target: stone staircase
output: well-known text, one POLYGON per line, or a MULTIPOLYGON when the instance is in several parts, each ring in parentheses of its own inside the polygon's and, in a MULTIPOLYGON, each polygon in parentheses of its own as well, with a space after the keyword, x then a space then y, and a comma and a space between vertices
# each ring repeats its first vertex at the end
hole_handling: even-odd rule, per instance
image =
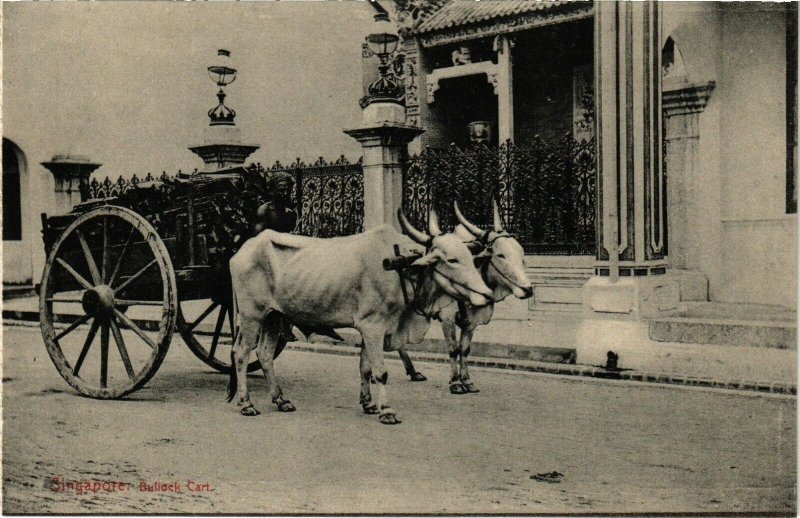
POLYGON ((679 308, 672 316, 653 319, 649 323, 649 335, 652 340, 660 342, 669 342, 734 346, 759 347, 793 350, 797 350, 797 314, 795 310, 779 306, 756 304, 741 304, 714 302, 682 302, 679 308))
POLYGON ((4 301, 36 295, 35 291, 33 286, 27 284, 23 285, 9 284, 3 284, 3 295, 2 297, 4 301))
POLYGON ((532 257, 527 261, 528 273, 531 279, 535 295, 529 301, 529 309, 536 314, 567 313, 582 313, 583 293, 583 286, 592 275, 594 262, 594 258, 590 256, 582 257, 563 257, 553 256, 551 257, 532 257))

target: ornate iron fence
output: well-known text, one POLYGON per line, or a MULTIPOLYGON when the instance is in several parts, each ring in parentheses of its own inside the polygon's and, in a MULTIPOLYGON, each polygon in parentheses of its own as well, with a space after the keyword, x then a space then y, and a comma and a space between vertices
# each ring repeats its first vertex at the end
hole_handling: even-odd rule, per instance
MULTIPOLYGON (((263 181, 257 181, 251 185, 254 178, 265 180, 277 172, 285 172, 294 176, 295 184, 292 194, 298 217, 297 233, 317 237, 331 237, 355 234, 363 230, 364 207, 363 173, 361 157, 356 163, 351 163, 342 156, 333 162, 328 162, 321 157, 315 162, 309 165, 298 159, 287 167, 278 162, 266 169, 260 164, 250 164, 246 169, 247 174, 242 178, 248 182, 257 199, 256 206, 270 197, 263 181)), ((149 173, 143 178, 138 177, 111 179, 107 177, 102 180, 94 179, 81 187, 83 200, 119 197, 136 188, 157 185, 163 186, 179 180, 191 180, 197 173, 196 169, 194 173, 183 173, 179 171, 176 175, 169 175, 165 172, 156 177, 149 173)), ((204 176, 203 181, 213 180, 213 175, 204 176)))
POLYGON ((363 231, 364 209, 364 195, 362 157, 355 163, 351 163, 342 155, 338 160, 329 163, 321 157, 313 164, 307 165, 298 159, 290 166, 284 166, 277 162, 263 173, 269 175, 279 170, 291 174, 295 179, 294 197, 298 216, 298 225, 296 231, 301 234, 318 237, 332 237, 356 234, 363 231))
MULTIPOLYGON (((175 175, 169 175, 164 171, 160 176, 156 177, 149 173, 143 178, 139 178, 135 173, 131 178, 124 178, 120 175, 114 182, 107 176, 100 182, 96 177, 86 184, 81 184, 82 196, 82 200, 99 199, 117 197, 134 188, 140 185, 145 185, 149 183, 167 181, 175 178, 175 175)), ((178 171, 178 176, 184 176, 184 172, 178 171)))
POLYGON ((449 229, 454 226, 452 204, 456 199, 463 213, 481 227, 489 228, 492 220, 492 199, 497 200, 505 227, 517 236, 526 253, 557 255, 595 254, 595 140, 578 142, 570 134, 555 143, 550 145, 537 136, 530 144, 522 145, 506 142, 496 149, 481 145, 461 149, 453 145, 448 149, 427 149, 406 161, 404 169, 403 206, 412 223, 422 228, 427 224, 427 213, 430 205, 436 209, 443 227, 449 229))

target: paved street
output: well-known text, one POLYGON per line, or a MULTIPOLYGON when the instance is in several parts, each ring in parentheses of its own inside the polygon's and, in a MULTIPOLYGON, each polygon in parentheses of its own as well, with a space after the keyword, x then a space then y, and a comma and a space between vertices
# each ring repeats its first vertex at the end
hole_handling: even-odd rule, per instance
POLYGON ((430 379, 424 383, 409 383, 395 354, 388 363, 390 400, 404 423, 394 427, 379 424, 376 416, 363 415, 358 404, 358 359, 289 350, 275 363, 285 392, 298 408, 297 413, 279 414, 267 400, 263 376, 251 377, 252 397, 262 416, 242 418, 234 406, 224 402, 227 378, 211 372, 175 337, 165 363, 147 387, 123 401, 98 401, 81 397, 61 379, 46 353, 38 327, 3 327, 3 512, 8 513, 145 513, 349 513, 538 513, 779 511, 794 514, 796 495, 796 398, 598 380, 475 368, 472 375, 482 392, 458 397, 447 392, 448 366, 432 363, 418 365, 430 379), (124 482, 119 486, 76 494, 65 481, 124 482), (555 470, 564 475, 560 484, 535 481, 530 476, 555 470), (142 491, 141 481, 166 484, 160 491, 142 491))

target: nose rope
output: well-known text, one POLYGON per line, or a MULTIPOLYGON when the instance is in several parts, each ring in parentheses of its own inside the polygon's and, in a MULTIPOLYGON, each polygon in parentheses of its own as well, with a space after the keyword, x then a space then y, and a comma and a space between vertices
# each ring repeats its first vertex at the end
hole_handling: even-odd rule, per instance
POLYGON ((495 301, 490 297, 478 291, 473 289, 465 284, 458 281, 446 275, 434 267, 434 272, 438 273, 443 277, 453 284, 455 284, 467 290, 482 296, 493 302, 495 301))
POLYGON ((515 282, 506 275, 498 268, 494 262, 494 257, 491 257, 493 258, 489 260, 488 264, 493 267, 495 271, 501 275, 504 279, 516 287, 523 290, 528 289, 522 286, 521 286, 515 282))
MULTIPOLYGON (((401 285, 406 305, 409 305, 416 314, 428 318, 439 318, 435 315, 427 314, 418 304, 418 296, 419 292, 418 287, 422 282, 422 278, 425 272, 421 272, 418 276, 417 285, 415 285, 413 280, 407 277, 400 275, 401 285), (413 298, 409 304, 407 293, 405 289, 405 281, 408 281, 413 292, 413 298)), ((465 289, 485 297, 492 304, 496 302, 493 298, 481 293, 458 281, 446 275, 437 269, 433 268, 434 272, 439 274, 453 284, 460 286, 465 289)), ((457 298, 458 301, 463 299, 457 298)))

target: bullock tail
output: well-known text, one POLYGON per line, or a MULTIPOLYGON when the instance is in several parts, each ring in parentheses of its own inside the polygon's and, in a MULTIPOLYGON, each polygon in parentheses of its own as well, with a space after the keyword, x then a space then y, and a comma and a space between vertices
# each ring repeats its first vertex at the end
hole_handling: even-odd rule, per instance
POLYGON ((227 391, 227 402, 231 402, 233 399, 237 391, 238 380, 237 377, 237 370, 235 366, 234 356, 233 349, 231 352, 231 364, 229 381, 227 391))
POLYGON ((240 339, 238 331, 238 325, 239 321, 238 308, 235 291, 232 286, 232 300, 234 313, 237 325, 237 329, 234 330, 232 339, 231 354, 231 364, 229 382, 227 390, 227 402, 231 402, 236 394, 238 384, 237 373, 234 355, 234 350, 238 339, 240 339))

